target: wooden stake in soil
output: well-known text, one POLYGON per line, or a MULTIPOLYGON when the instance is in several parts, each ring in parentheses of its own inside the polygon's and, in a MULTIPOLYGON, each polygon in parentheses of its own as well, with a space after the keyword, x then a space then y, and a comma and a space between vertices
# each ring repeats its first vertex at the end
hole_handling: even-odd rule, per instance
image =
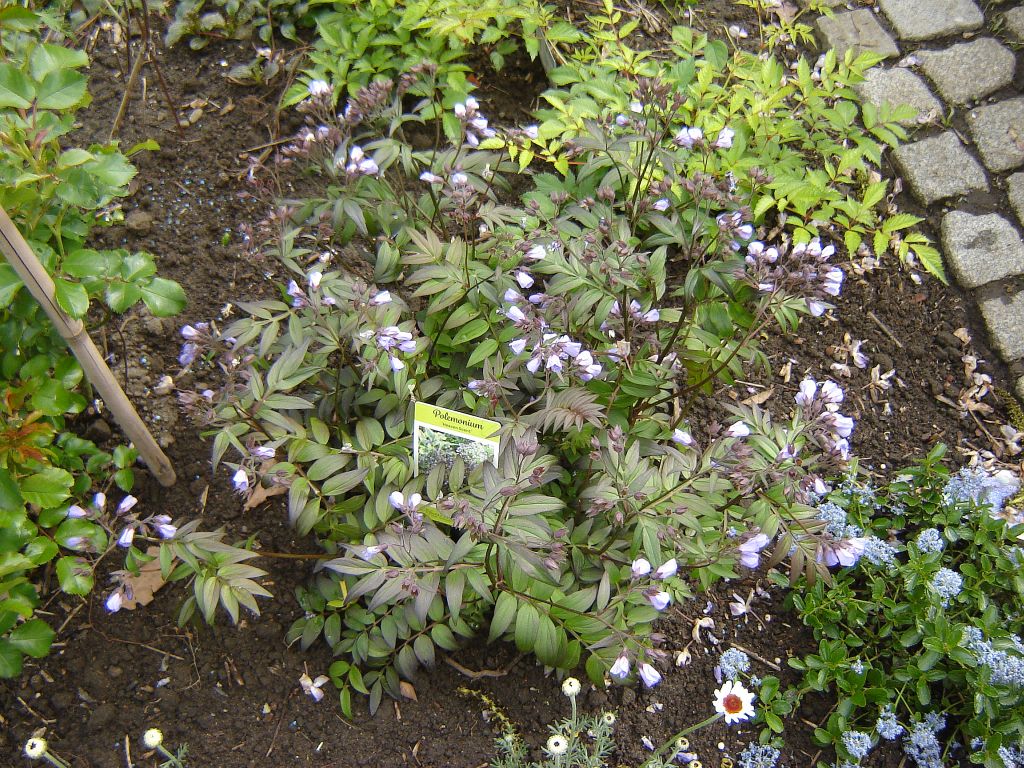
POLYGON ((176 477, 170 461, 157 444, 106 364, 81 321, 67 316, 55 301, 55 284, 4 209, 0 206, 0 249, 32 295, 41 306, 61 336, 68 344, 90 382, 94 385, 127 437, 134 443, 141 457, 162 486, 169 487, 175 483, 176 477))

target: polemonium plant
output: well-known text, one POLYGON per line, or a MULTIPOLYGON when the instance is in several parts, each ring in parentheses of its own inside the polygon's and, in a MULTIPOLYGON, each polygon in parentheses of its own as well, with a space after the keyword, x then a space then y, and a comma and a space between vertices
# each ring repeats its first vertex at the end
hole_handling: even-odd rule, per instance
POLYGON ((650 631, 655 620, 687 594, 686 575, 705 583, 792 555, 793 572, 826 572, 829 562, 817 556, 827 537, 811 503, 821 478, 846 466, 852 422, 836 410, 836 387, 822 383, 780 421, 751 406, 730 407, 724 424, 693 424, 688 409, 717 383, 727 384, 757 357, 756 339, 769 324, 791 328, 837 293, 842 280, 830 246, 814 241, 790 247, 758 241, 741 193, 723 176, 687 177, 690 160, 726 151, 723 142, 678 143, 680 98, 655 79, 639 81, 629 121, 608 112, 575 144, 576 166, 568 176, 528 179, 521 200, 509 193, 520 169, 507 155, 509 143, 529 141, 528 129, 510 129, 498 138, 481 102, 467 99, 452 110, 459 141, 423 148, 406 140, 440 102, 427 65, 397 82, 375 82, 336 110, 314 95, 303 109, 311 120, 283 156, 318 175, 321 195, 275 213, 252 230, 262 258, 276 258, 291 277, 278 299, 239 303, 246 315, 212 338, 186 338, 195 363, 222 374, 219 390, 183 396, 196 420, 215 431, 214 459, 229 463, 233 487, 243 494, 286 492, 289 518, 302 534, 313 533, 324 551, 314 582, 300 597, 305 613, 287 637, 305 647, 322 637, 340 658, 327 671, 349 711, 353 692, 369 693, 373 709, 385 693, 401 696, 400 681, 477 634, 511 641, 546 665, 568 670, 585 661, 588 677, 657 686, 665 669, 664 652, 650 631), (419 467, 411 460, 413 407, 417 400, 475 415, 500 424, 497 462, 456 440, 457 450, 422 441, 419 467), (342 248, 366 249, 372 244, 373 280, 335 266, 342 248), (424 452, 446 460, 423 463, 424 452), (670 288, 669 269, 682 275, 670 288))

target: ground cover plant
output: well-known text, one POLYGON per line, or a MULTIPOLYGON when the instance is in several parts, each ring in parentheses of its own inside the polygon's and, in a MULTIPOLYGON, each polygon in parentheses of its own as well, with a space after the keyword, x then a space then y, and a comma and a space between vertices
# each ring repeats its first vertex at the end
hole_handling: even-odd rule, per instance
POLYGON ((912 764, 932 768, 963 760, 995 768, 1020 764, 1024 733, 1024 701, 1021 696, 1024 649, 1020 641, 1022 593, 1019 538, 1023 530, 1019 510, 1005 503, 1021 488, 1013 472, 991 474, 979 469, 964 469, 953 475, 940 463, 945 447, 937 447, 919 464, 897 475, 885 489, 848 486, 818 508, 831 530, 862 541, 863 553, 857 568, 843 571, 830 583, 792 592, 791 600, 820 643, 818 652, 790 663, 804 673, 803 690, 828 691, 838 699, 834 711, 816 735, 823 743, 833 744, 846 762, 858 765, 878 742, 899 741, 912 764))

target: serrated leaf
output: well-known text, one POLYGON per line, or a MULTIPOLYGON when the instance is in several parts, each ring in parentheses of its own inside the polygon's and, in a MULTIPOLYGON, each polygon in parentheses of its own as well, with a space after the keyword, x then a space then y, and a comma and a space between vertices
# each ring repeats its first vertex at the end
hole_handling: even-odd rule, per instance
POLYGON ((82 283, 71 282, 60 277, 54 277, 55 297, 59 307, 72 318, 80 319, 84 317, 89 307, 89 295, 82 283))
POLYGON ((8 643, 21 653, 36 658, 42 658, 48 654, 55 634, 53 629, 44 621, 40 619, 32 619, 15 628, 8 636, 8 643))
POLYGON ((142 300, 154 316, 161 317, 172 316, 182 311, 186 305, 187 299, 184 291, 180 284, 169 279, 154 277, 149 283, 141 288, 142 300))
POLYGON ((80 104, 86 99, 86 89, 87 81, 84 75, 72 70, 64 69, 51 72, 45 76, 36 89, 36 103, 40 109, 65 110, 80 104))
POLYGON ((31 82, 25 74, 12 63, 0 63, 0 108, 27 109, 31 107, 34 91, 31 82))
POLYGON ((0 637, 0 678, 13 678, 19 676, 22 670, 22 654, 5 639, 0 637))

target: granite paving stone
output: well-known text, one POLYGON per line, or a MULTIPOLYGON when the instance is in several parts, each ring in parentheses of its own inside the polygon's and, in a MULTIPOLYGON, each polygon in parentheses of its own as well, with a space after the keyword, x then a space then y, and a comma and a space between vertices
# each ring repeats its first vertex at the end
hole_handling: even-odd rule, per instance
POLYGON ((968 0, 880 0, 879 5, 893 26, 901 40, 912 41, 928 40, 977 29, 982 25, 984 20, 981 11, 975 2, 968 0))
POLYGON ((972 137, 986 166, 992 171, 1006 171, 1024 164, 1024 97, 1017 97, 974 109, 966 116, 972 137))
POLYGON ((982 167, 970 154, 953 132, 947 132, 938 136, 899 146, 894 152, 894 158, 901 172, 916 197, 926 205, 948 198, 965 194, 973 190, 987 190, 987 181, 982 167))
POLYGON ((1024 4, 1006 11, 1005 18, 1005 25, 1007 33, 1011 39, 1024 44, 1024 4))
POLYGON ((846 50, 853 48, 855 55, 865 51, 874 51, 887 58, 899 56, 899 50, 894 40, 884 29, 871 11, 866 9, 859 9, 853 11, 837 13, 831 17, 822 16, 817 21, 818 32, 825 48, 834 48, 841 59, 846 50))
POLYGON ((979 99, 1010 84, 1013 79, 1016 61, 1013 52, 992 38, 982 38, 970 42, 953 45, 943 50, 917 51, 923 71, 933 82, 944 99, 951 104, 962 104, 979 99))
POLYGON ((960 211, 952 211, 943 217, 941 225, 941 238, 947 262, 958 282, 965 288, 973 288, 1014 275, 1024 273, 1024 243, 1011 223, 998 214, 974 215, 960 211))
POLYGON ((981 299, 979 305, 991 338, 997 349, 1005 360, 1012 361, 1024 357, 1024 291, 1011 296, 1004 294, 995 294, 981 299))
POLYGON ((1019 172, 1007 178, 1008 195, 1011 206, 1016 213, 1019 222, 1024 226, 1024 172, 1019 172))
POLYGON ((1023 377, 1018 378, 1015 389, 1015 392, 1019 400, 1024 401, 1024 375, 1023 377))
POLYGON ((864 100, 878 107, 886 103, 892 106, 907 105, 917 110, 915 116, 899 121, 904 126, 913 126, 917 124, 916 116, 923 114, 927 115, 935 111, 942 112, 942 104, 930 90, 922 78, 908 69, 900 67, 888 69, 874 67, 866 72, 864 82, 854 86, 859 96, 864 100))

